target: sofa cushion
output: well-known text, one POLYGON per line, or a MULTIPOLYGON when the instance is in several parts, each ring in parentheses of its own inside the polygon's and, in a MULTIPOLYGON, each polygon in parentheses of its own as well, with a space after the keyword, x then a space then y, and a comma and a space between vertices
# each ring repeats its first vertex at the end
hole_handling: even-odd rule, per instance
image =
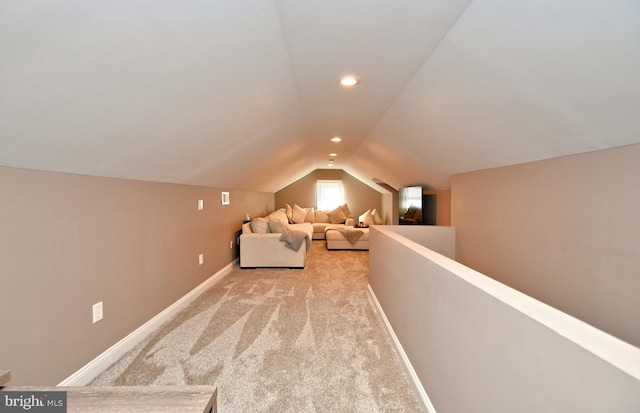
POLYGON ((343 207, 337 207, 337 208, 333 210, 328 213, 330 223, 335 224, 345 223, 347 217, 342 208, 343 207))

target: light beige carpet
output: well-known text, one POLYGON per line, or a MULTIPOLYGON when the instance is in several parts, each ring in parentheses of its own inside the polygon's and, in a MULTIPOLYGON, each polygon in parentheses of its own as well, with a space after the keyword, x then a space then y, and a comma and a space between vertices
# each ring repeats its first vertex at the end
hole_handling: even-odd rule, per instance
POLYGON ((218 404, 220 412, 418 412, 420 408, 378 316, 368 297, 368 251, 327 251, 323 241, 314 241, 306 269, 235 269, 202 295, 191 305, 95 379, 92 385, 184 385, 209 384, 218 386, 218 404))

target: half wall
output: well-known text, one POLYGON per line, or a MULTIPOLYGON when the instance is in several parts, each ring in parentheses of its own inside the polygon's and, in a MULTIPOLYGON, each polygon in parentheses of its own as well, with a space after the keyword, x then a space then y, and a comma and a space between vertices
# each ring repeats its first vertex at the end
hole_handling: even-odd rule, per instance
POLYGON ((509 412, 536 413, 544 411, 571 412, 627 412, 640 410, 640 350, 591 326, 454 261, 415 241, 431 244, 439 236, 427 233, 440 228, 424 227, 422 241, 412 234, 410 239, 399 234, 399 228, 394 226, 376 227, 370 230, 370 285, 388 321, 435 409, 446 413, 487 412, 509 412))

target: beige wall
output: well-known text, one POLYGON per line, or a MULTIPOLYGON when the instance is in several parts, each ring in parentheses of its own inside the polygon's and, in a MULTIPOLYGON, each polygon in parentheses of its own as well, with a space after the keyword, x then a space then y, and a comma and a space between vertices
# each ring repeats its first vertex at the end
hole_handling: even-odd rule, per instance
MULTIPOLYGON (((345 201, 348 205, 355 218, 367 211, 369 209, 376 209, 387 216, 387 211, 382 208, 382 194, 378 192, 343 170, 323 169, 318 169, 286 187, 275 193, 275 202, 276 208, 281 208, 287 203, 291 205, 297 204, 302 207, 316 207, 316 180, 342 180, 345 197, 345 201)), ((389 212, 389 220, 391 212, 389 212)))
POLYGON ((451 226, 451 190, 424 190, 422 194, 432 194, 437 196, 436 201, 436 225, 441 226, 451 226))
POLYGON ((255 217, 273 210, 273 194, 170 184, 155 183, 33 171, 0 167, 0 326, 1 334, 0 369, 11 369, 12 385, 55 385, 164 309, 205 280, 232 262, 237 256, 236 238, 246 211, 255 217), (104 301, 104 320, 93 325, 91 307, 98 301, 104 301), (231 205, 221 206, 221 190, 230 191, 231 205), (197 211, 197 199, 204 199, 204 211, 197 211), (198 266, 198 256, 204 252, 204 265, 198 266))
POLYGON ((635 145, 531 163, 456 175, 452 179, 452 224, 457 230, 457 260, 500 281, 635 345, 640 346, 640 230, 640 145, 635 145))

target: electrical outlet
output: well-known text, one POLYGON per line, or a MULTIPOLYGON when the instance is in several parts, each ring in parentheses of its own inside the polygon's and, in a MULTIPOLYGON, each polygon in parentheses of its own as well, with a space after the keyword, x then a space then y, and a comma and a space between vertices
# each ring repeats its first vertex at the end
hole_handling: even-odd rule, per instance
POLYGON ((204 204, 203 200, 198 200, 198 210, 203 210, 204 206, 204 204))
POLYGON ((95 323, 103 319, 103 302, 99 302, 99 303, 94 304, 92 308, 93 316, 93 323, 95 323))
POLYGON ((230 244, 230 249, 234 248, 233 247, 233 242, 231 239, 229 246, 230 244))
POLYGON ((203 254, 199 254, 199 265, 203 265, 204 261, 204 256, 203 254))

